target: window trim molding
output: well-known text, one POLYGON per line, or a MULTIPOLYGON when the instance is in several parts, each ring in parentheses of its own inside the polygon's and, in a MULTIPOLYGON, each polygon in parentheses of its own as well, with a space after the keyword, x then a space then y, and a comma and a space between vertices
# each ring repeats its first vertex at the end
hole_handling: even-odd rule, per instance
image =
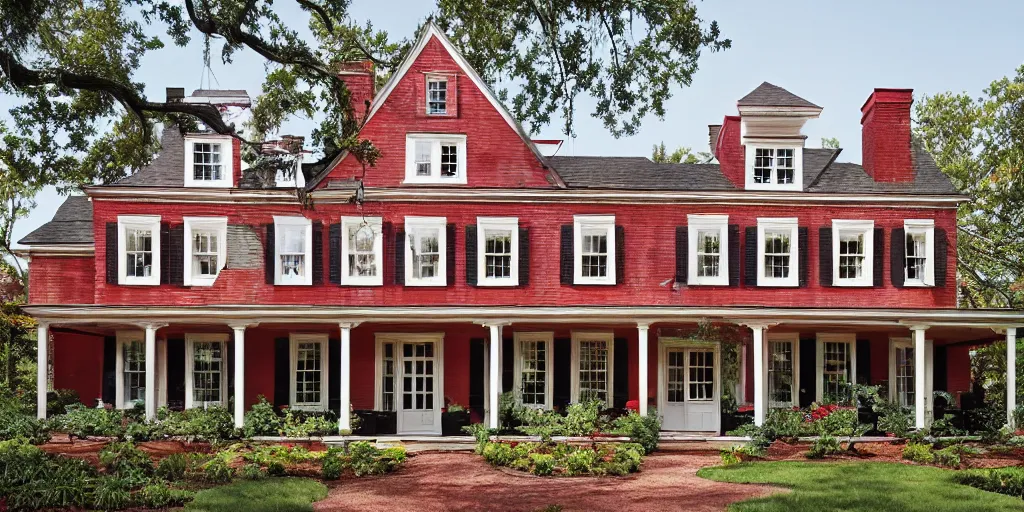
MULTIPOLYGON (((440 133, 406 133, 405 178, 402 184, 452 184, 463 185, 467 184, 466 168, 467 138, 466 134, 440 133), (457 175, 453 177, 441 177, 440 164, 441 153, 439 148, 442 142, 457 145, 457 175), (416 176, 415 147, 417 141, 428 141, 432 143, 431 158, 431 176, 416 176)), ((440 117, 440 113, 435 115, 440 117)))
POLYGON ((833 285, 839 287, 872 287, 874 283, 873 271, 874 267, 874 220, 856 220, 832 219, 832 259, 833 285), (864 235, 864 259, 861 278, 840 278, 840 255, 841 234, 845 231, 855 231, 864 235))
POLYGON ((689 214, 687 218, 688 272, 687 285, 729 286, 729 268, 728 225, 729 215, 689 214), (698 235, 700 231, 709 231, 715 229, 719 230, 719 275, 714 277, 698 276, 697 261, 698 235))
POLYGON ((416 229, 438 229, 438 274, 431 278, 418 278, 414 277, 413 267, 414 263, 412 255, 412 245, 407 238, 404 244, 405 258, 405 286, 419 287, 440 286, 447 286, 447 217, 432 217, 406 216, 404 220, 404 230, 406 238, 416 229))
POLYGON ((516 397, 519 405, 546 410, 551 410, 553 406, 552 390, 553 386, 553 370, 552 366, 553 356, 554 333, 550 331, 514 331, 513 336, 513 368, 513 390, 516 390, 516 397), (544 405, 522 404, 522 390, 516 385, 522 382, 523 363, 521 345, 523 341, 530 342, 545 342, 544 360, 545 366, 545 382, 544 386, 545 400, 544 405))
MULTIPOLYGON (((791 401, 787 403, 783 402, 772 402, 770 392, 766 401, 769 408, 790 408, 799 404, 800 376, 800 340, 798 332, 777 332, 779 333, 768 332, 766 341, 769 343, 765 351, 769 358, 771 357, 770 343, 775 342, 787 342, 791 344, 793 357, 792 366, 791 401)), ((769 386, 766 382, 766 391, 769 386)))
POLYGON ((799 223, 798 218, 757 218, 757 287, 798 287, 800 270, 799 263, 799 223), (789 277, 783 278, 765 277, 765 230, 772 231, 790 230, 790 268, 789 277))
POLYGON ((580 341, 605 341, 608 347, 607 354, 606 407, 612 407, 614 400, 614 331, 571 331, 571 350, 570 367, 572 372, 570 382, 570 403, 580 403, 580 384, 579 380, 580 366, 580 341))
MULTIPOLYGON (((888 355, 889 359, 888 366, 889 383, 888 384, 888 395, 890 399, 898 402, 896 376, 897 367, 896 352, 897 348, 906 348, 915 349, 913 339, 909 337, 897 337, 889 337, 888 355)), ((916 360, 914 366, 914 376, 916 385, 916 360)), ((914 409, 914 404, 908 406, 904 406, 905 409, 914 409)))
POLYGON ((383 217, 343 216, 341 220, 341 255, 340 284, 344 286, 383 286, 383 217), (365 221, 375 233, 373 251, 377 267, 376 276, 350 276, 349 257, 350 246, 349 241, 349 229, 354 226, 359 226, 365 221))
POLYGON ((227 217, 183 217, 184 240, 183 285, 188 286, 212 286, 226 263, 227 235, 227 217), (218 248, 217 252, 218 264, 218 273, 214 276, 192 276, 192 265, 194 246, 192 238, 194 231, 214 231, 218 238, 218 248))
POLYGON ((187 135, 184 139, 184 150, 185 154, 184 169, 184 186, 200 188, 232 188, 234 184, 234 151, 232 138, 228 136, 205 134, 187 135), (219 144, 221 148, 221 155, 222 175, 220 180, 195 180, 194 175, 194 146, 198 143, 219 144))
POLYGON ((756 142, 747 142, 745 146, 745 190, 799 191, 803 191, 803 157, 804 143, 802 139, 797 141, 782 139, 776 140, 760 139, 756 142), (754 182, 754 169, 756 149, 792 149, 794 161, 794 176, 793 183, 780 185, 774 182, 778 175, 773 175, 773 182, 767 184, 754 182))
POLYGON ((124 398, 125 385, 124 376, 124 346, 127 342, 140 341, 145 351, 145 331, 129 329, 130 330, 119 330, 115 331, 116 344, 115 371, 115 398, 114 407, 117 409, 124 409, 135 406, 126 404, 124 398))
POLYGON ((615 231, 616 218, 614 214, 598 214, 594 215, 573 215, 573 227, 574 239, 573 244, 574 252, 573 257, 574 285, 615 285, 617 281, 616 271, 617 267, 617 261, 615 231), (605 277, 582 277, 582 259, 583 239, 582 232, 584 228, 607 229, 607 242, 608 258, 605 277))
POLYGON ((222 365, 220 380, 220 401, 205 403, 199 407, 204 407, 209 404, 227 406, 228 396, 227 390, 228 382, 228 333, 185 333, 185 409, 196 408, 194 401, 194 343, 220 343, 222 352, 222 365))
POLYGON ((315 411, 324 411, 328 409, 329 399, 329 364, 330 358, 328 334, 320 333, 289 333, 289 407, 294 410, 315 411), (297 352, 299 343, 321 343, 321 379, 320 402, 316 404, 310 403, 296 404, 296 392, 297 352))
POLYGON ((856 342, 856 333, 836 333, 820 332, 816 334, 816 370, 815 368, 816 389, 815 402, 822 402, 824 392, 823 387, 824 365, 824 343, 847 343, 850 348, 850 362, 848 370, 850 377, 849 384, 856 384, 857 365, 856 342))
POLYGON ((118 258, 118 285, 132 285, 153 286, 160 285, 161 277, 160 261, 161 257, 161 217, 157 215, 128 215, 117 217, 118 229, 118 240, 117 244, 118 258), (126 248, 127 238, 126 229, 147 229, 151 231, 151 242, 152 254, 151 275, 147 277, 127 277, 127 252, 126 248))
POLYGON ((451 115, 449 109, 449 99, 447 95, 447 91, 449 86, 449 76, 447 75, 434 73, 426 73, 425 75, 424 100, 425 112, 428 117, 443 117, 451 115), (431 112, 430 107, 430 84, 433 82, 445 82, 445 110, 442 112, 431 112))
POLYGON ((492 287, 513 287, 519 285, 519 226, 517 217, 477 217, 477 286, 492 287), (511 230, 511 246, 510 277, 504 278, 486 277, 486 230, 511 230))
POLYGON ((280 286, 307 286, 312 285, 312 258, 314 257, 312 249, 312 222, 310 218, 295 216, 278 216, 273 216, 275 238, 274 242, 275 246, 274 279, 274 284, 280 286), (298 278, 290 278, 283 281, 281 258, 282 229, 280 227, 305 227, 304 248, 305 261, 304 266, 304 274, 298 278))
POLYGON ((911 234, 918 234, 922 233, 926 236, 925 250, 925 274, 923 279, 912 279, 907 279, 908 263, 906 256, 906 245, 904 240, 904 287, 935 287, 935 228, 933 219, 906 219, 904 222, 904 236, 911 234))
POLYGON ((400 352, 402 343, 418 343, 431 342, 435 343, 435 371, 434 375, 435 383, 435 424, 439 430, 441 423, 441 410, 445 408, 444 397, 444 332, 403 333, 395 332, 377 332, 375 337, 374 404, 374 410, 382 410, 383 401, 381 381, 382 377, 383 343, 395 343, 395 412, 400 415, 402 411, 401 403, 400 380, 403 375, 400 352))

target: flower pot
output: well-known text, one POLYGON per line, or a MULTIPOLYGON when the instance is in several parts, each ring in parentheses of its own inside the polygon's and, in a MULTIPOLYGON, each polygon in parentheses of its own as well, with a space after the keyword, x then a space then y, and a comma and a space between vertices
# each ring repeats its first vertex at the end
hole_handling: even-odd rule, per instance
POLYGON ((443 412, 441 416, 442 436, 450 436, 467 435, 462 431, 462 427, 470 425, 470 416, 468 411, 443 412))

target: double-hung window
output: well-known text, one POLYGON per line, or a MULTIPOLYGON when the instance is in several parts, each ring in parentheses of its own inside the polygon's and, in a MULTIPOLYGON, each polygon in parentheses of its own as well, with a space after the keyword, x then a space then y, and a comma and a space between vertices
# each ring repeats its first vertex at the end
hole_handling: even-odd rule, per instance
POLYGON ((118 408, 132 408, 134 404, 144 402, 146 393, 146 354, 144 336, 143 331, 116 331, 116 346, 117 350, 116 369, 117 377, 115 385, 116 389, 116 401, 114 405, 118 408))
POLYGON ((119 284, 130 285, 160 285, 160 216, 118 216, 118 256, 119 284))
POLYGON ((518 267, 518 248, 519 244, 518 233, 518 219, 514 217, 479 217, 477 221, 477 263, 478 275, 477 282, 479 286, 515 286, 519 284, 518 267))
POLYGON ((232 143, 230 137, 213 135, 209 136, 190 136, 185 138, 185 178, 184 183, 186 187, 229 187, 233 186, 232 143))
POLYGON ((571 381, 573 402, 596 400, 603 402, 610 407, 613 402, 613 359, 614 341, 613 334, 609 332, 572 332, 572 351, 571 356, 573 373, 571 381))
POLYGON ((226 249, 227 217, 184 217, 184 259, 183 278, 185 286, 209 286, 213 284, 217 276, 226 263, 226 249))
POLYGON ((844 401, 849 399, 850 384, 855 384, 856 366, 856 343, 854 334, 842 333, 819 333, 817 336, 816 365, 818 383, 816 400, 820 402, 824 400, 830 402, 844 401))
POLYGON ((326 334, 292 334, 290 338, 291 356, 290 380, 291 388, 291 399, 290 404, 292 408, 308 410, 326 410, 328 403, 327 389, 328 375, 328 339, 326 334))
POLYGON ((405 221, 406 238, 405 243, 405 285, 410 286, 447 286, 447 264, 446 217, 416 217, 406 216, 405 221))
POLYGON ((383 284, 382 271, 381 265, 383 261, 382 248, 382 219, 378 217, 343 217, 341 224, 342 233, 341 284, 346 285, 369 285, 378 286, 383 284))
POLYGON ((758 218, 758 258, 757 262, 758 272, 757 286, 781 286, 794 287, 799 285, 798 230, 798 218, 758 218))
POLYGON ((728 215, 687 215, 688 233, 687 239, 688 249, 688 285, 729 285, 728 234, 728 215))
POLYGON ((802 146, 781 147, 775 146, 765 147, 748 144, 746 156, 747 165, 746 188, 760 190, 802 190, 802 146))
POLYGON ((788 408, 798 404, 797 394, 798 390, 799 340, 797 333, 768 333, 768 394, 769 406, 775 408, 788 408))
POLYGON ((905 238, 905 286, 934 286, 935 282, 934 258, 934 221, 929 219, 922 220, 905 220, 904 224, 905 238))
POLYGON ((892 338, 890 342, 890 397, 904 408, 914 408, 916 403, 915 390, 915 354, 912 340, 905 338, 892 338))
POLYGON ((309 219, 302 217, 274 216, 274 224, 276 241, 275 284, 284 285, 312 285, 312 278, 311 258, 312 252, 312 225, 309 219))
POLYGON ((585 284, 612 285, 616 283, 616 266, 615 219, 614 215, 576 215, 574 219, 574 284, 585 284))
POLYGON ((448 82, 446 77, 441 77, 427 76, 427 113, 431 115, 444 115, 448 113, 447 104, 447 92, 448 82))
POLYGON ((553 332, 515 332, 514 337, 514 373, 517 377, 514 386, 521 404, 530 407, 550 409, 552 405, 552 378, 551 371, 553 332))
POLYGON ((407 134, 406 145, 406 172, 405 183, 418 184, 466 184, 466 136, 458 134, 407 134))
POLYGON ((833 220, 833 264, 834 286, 873 286, 873 262, 874 220, 833 220))
POLYGON ((226 405, 227 373, 227 352, 226 347, 227 335, 221 334, 186 334, 185 382, 186 386, 185 402, 185 408, 205 408, 210 405, 226 405))

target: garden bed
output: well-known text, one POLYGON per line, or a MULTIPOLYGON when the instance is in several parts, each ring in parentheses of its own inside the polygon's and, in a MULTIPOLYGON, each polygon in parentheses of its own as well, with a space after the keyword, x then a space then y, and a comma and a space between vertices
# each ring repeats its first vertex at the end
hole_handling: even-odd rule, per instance
MULTIPOLYGON (((841 438, 842 450, 817 460, 828 461, 850 461, 893 462, 909 464, 943 465, 936 462, 924 462, 905 459, 904 453, 908 443, 902 439, 886 442, 855 442, 855 451, 846 451, 846 444, 841 438)), ((965 443, 968 447, 980 453, 961 454, 961 463, 956 467, 963 468, 998 468, 1024 465, 1024 449, 1015 447, 987 446, 980 443, 965 443)), ((811 450, 813 443, 807 442, 789 442, 782 440, 776 440, 758 457, 743 456, 743 460, 776 461, 816 461, 807 457, 807 453, 811 450)))
POLYGON ((564 443, 547 443, 485 442, 478 449, 485 461, 494 466, 511 469, 539 476, 622 476, 639 471, 645 451, 642 446, 634 443, 604 444, 593 444, 589 446, 581 446, 564 443))

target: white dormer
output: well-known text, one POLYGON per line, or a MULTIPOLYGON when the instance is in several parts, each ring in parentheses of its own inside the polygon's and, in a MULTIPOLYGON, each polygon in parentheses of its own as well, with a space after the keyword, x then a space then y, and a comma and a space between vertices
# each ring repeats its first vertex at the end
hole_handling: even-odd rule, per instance
POLYGON ((189 187, 201 187, 230 188, 234 185, 233 150, 233 142, 230 136, 208 134, 190 134, 185 137, 184 174, 184 186, 189 187))
POLYGON ((766 82, 737 102, 741 120, 741 142, 745 147, 745 189, 757 190, 803 191, 803 153, 806 137, 802 133, 802 128, 806 121, 818 117, 822 108, 781 88, 766 82))

